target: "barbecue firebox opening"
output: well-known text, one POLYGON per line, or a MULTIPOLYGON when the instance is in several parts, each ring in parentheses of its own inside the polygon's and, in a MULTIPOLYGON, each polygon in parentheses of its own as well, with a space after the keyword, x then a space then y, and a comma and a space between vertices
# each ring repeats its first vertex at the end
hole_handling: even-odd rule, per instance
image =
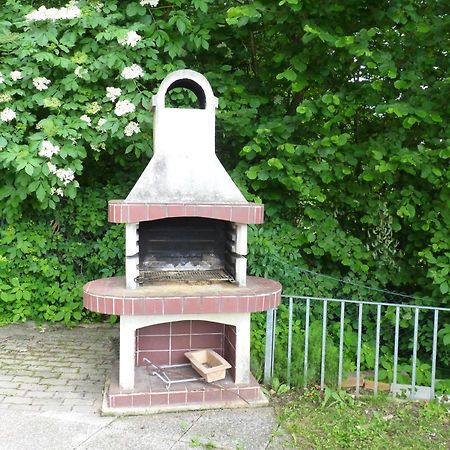
POLYGON ((215 219, 194 217, 181 217, 141 222, 138 229, 139 255, 138 275, 135 281, 140 285, 157 281, 195 281, 199 282, 218 281, 235 281, 235 263, 234 245, 236 238, 235 227, 233 223, 215 219))

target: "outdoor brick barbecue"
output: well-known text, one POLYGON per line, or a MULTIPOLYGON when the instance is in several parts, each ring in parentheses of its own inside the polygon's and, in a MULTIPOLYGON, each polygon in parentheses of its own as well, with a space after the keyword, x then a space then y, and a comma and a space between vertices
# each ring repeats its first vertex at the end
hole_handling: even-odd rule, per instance
MULTIPOLYGON (((189 70, 181 70, 172 73, 165 78, 153 99, 154 119, 154 154, 148 165, 125 200, 109 201, 108 218, 111 223, 126 223, 126 276, 91 281, 84 286, 84 305, 87 309, 102 313, 120 315, 120 356, 118 366, 114 365, 106 396, 109 410, 152 410, 213 407, 260 403, 263 399, 259 386, 250 373, 250 313, 275 307, 280 303, 281 286, 277 281, 246 276, 247 224, 263 223, 263 206, 247 202, 216 157, 215 150, 215 109, 218 103, 206 78, 200 74, 189 70), (210 348, 219 360, 231 365, 224 379, 211 383, 198 379, 184 353, 210 348), (177 87, 189 89, 198 97, 200 109, 165 107, 165 94, 177 87), (164 378, 170 374, 169 382, 164 378)), ((203 352, 203 357, 214 357, 203 352)))

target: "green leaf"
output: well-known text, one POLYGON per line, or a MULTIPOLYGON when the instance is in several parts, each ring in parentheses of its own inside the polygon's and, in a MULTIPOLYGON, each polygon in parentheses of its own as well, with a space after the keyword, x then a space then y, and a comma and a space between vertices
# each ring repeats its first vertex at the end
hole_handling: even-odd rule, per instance
POLYGON ((445 283, 440 284, 439 289, 440 287, 440 292, 443 294, 447 294, 449 291, 449 286, 448 282, 443 282, 445 283))
POLYGON ((412 127, 414 124, 418 122, 418 120, 417 118, 413 116, 410 116, 405 119, 404 119, 403 123, 403 127, 408 129, 412 127))
POLYGON ((404 80, 396 80, 394 83, 394 87, 397 89, 402 89, 406 88, 409 84, 404 80))
POLYGON ((62 309, 60 310, 56 313, 54 317, 54 321, 60 321, 64 318, 65 312, 66 311, 62 309))
POLYGON ((30 176, 32 176, 34 171, 34 169, 33 165, 29 164, 28 163, 25 167, 25 172, 30 176))
POLYGON ((289 81, 295 81, 297 77, 297 75, 292 68, 289 68, 284 71, 285 72, 280 73, 275 77, 278 79, 286 79, 289 81))
POLYGON ((126 8, 126 14, 131 17, 133 17, 137 15, 141 16, 146 14, 146 12, 145 8, 140 5, 139 4, 134 2, 129 2, 126 8))
POLYGON ((36 190, 36 195, 37 199, 41 202, 43 201, 46 195, 46 192, 42 184, 39 184, 39 186, 36 190))
POLYGON ((274 167, 280 170, 284 167, 281 161, 277 158, 272 158, 268 160, 268 165, 272 167, 274 167))
POLYGON ((251 180, 253 180, 257 178, 258 172, 258 168, 256 166, 252 166, 246 173, 247 177, 251 180))
POLYGON ((180 34, 184 34, 184 33, 186 29, 186 23, 182 20, 180 19, 176 21, 176 25, 178 30, 180 33, 180 34))

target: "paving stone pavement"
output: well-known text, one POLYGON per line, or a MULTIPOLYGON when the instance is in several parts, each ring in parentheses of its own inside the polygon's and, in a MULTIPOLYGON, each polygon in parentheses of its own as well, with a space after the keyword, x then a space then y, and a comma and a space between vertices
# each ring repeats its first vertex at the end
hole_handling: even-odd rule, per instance
POLYGON ((44 411, 48 410, 66 412, 97 412, 101 406, 101 395, 106 375, 110 369, 113 351, 112 339, 118 339, 118 327, 102 324, 72 328, 59 327, 37 328, 32 323, 0 327, 0 409, 32 411, 44 411))
POLYGON ((272 407, 259 408, 171 413, 143 416, 102 417, 100 413, 105 377, 109 373, 118 341, 118 326, 99 324, 69 328, 52 326, 46 327, 37 327, 31 322, 0 327, 0 433, 2 450, 50 449, 124 449, 179 450, 197 448, 211 448, 235 450, 285 449, 285 436, 279 432, 272 407))

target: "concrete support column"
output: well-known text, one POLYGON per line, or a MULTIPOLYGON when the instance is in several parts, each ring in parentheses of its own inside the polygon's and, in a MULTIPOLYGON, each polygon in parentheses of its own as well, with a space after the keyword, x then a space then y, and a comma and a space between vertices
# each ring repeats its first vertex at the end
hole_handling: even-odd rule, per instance
POLYGON ((133 316, 126 316, 122 315, 120 321, 120 350, 119 373, 119 384, 122 389, 132 390, 134 388, 135 370, 135 364, 136 338, 135 340, 136 323, 133 316))
POLYGON ((137 286, 135 279, 139 274, 138 266, 139 262, 139 246, 138 237, 139 223, 131 223, 125 225, 125 253, 126 283, 126 287, 130 289, 136 288, 137 286))
POLYGON ((249 383, 250 379, 250 313, 243 313, 241 314, 233 314, 236 328, 236 354, 235 377, 235 384, 244 384, 249 383))

